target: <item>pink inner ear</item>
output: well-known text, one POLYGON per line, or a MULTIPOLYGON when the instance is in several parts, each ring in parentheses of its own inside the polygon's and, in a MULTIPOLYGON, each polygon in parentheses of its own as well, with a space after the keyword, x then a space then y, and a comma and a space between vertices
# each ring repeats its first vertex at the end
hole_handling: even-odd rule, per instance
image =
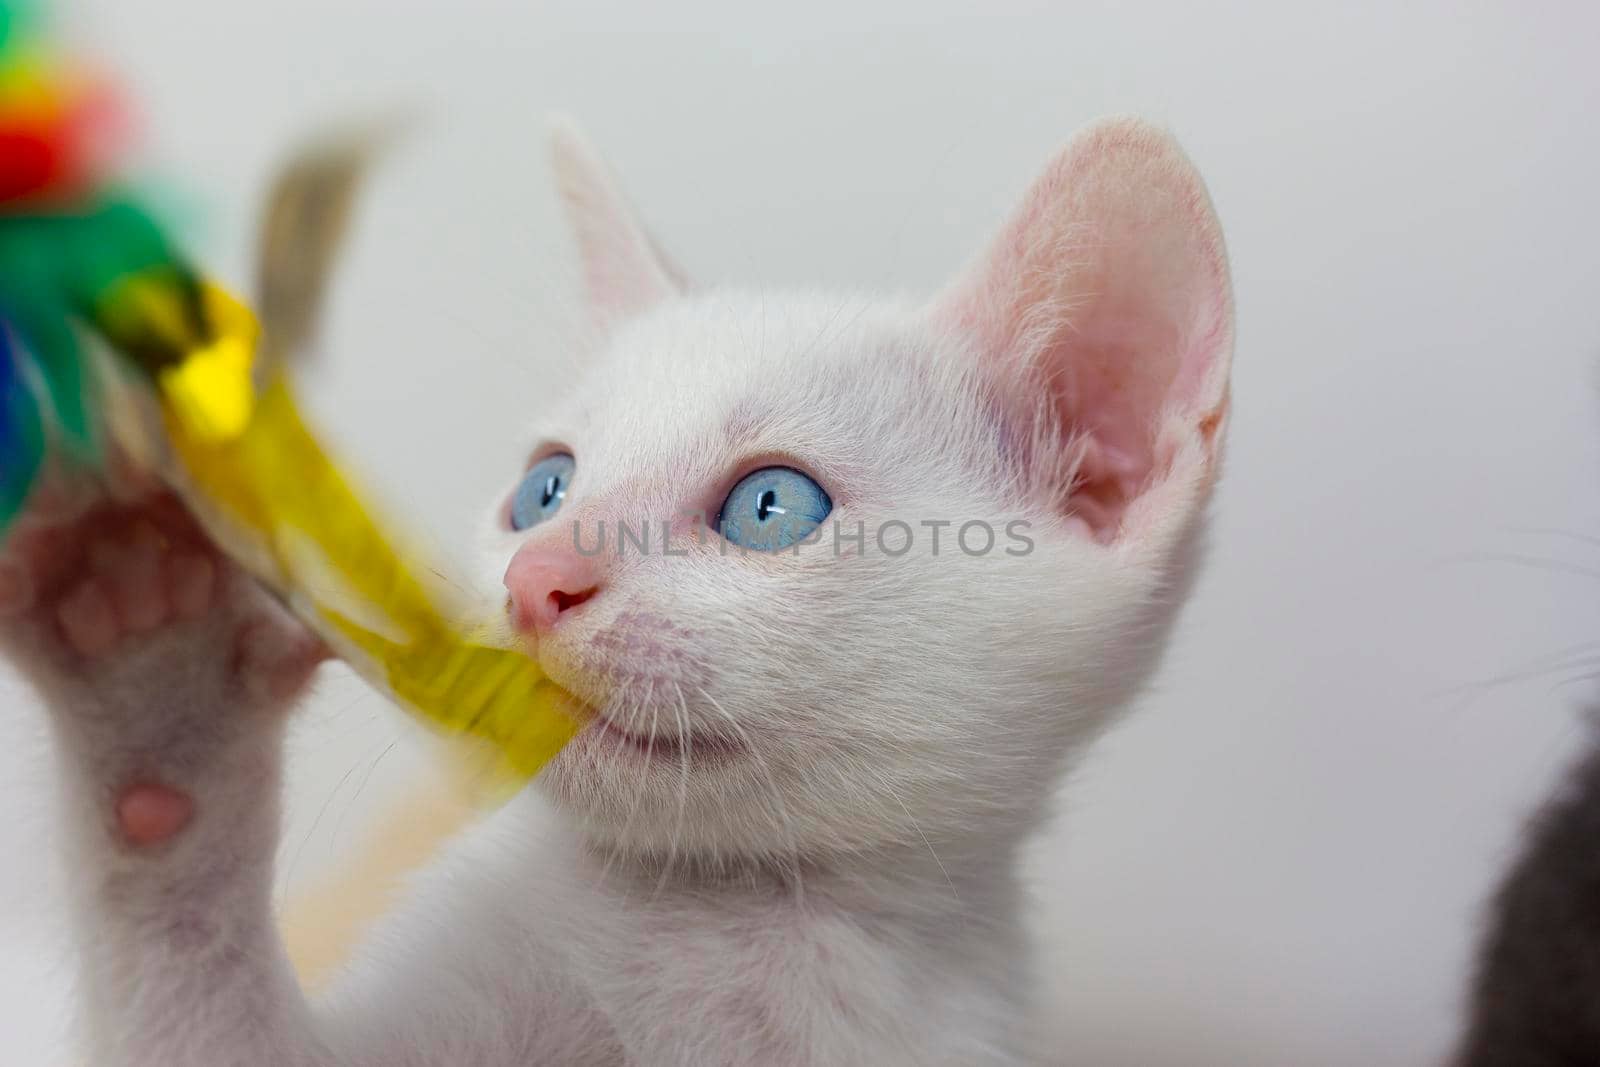
POLYGON ((1098 540, 1114 540, 1128 505, 1163 477, 1171 457, 1157 454, 1158 437, 1175 419, 1208 442, 1225 406, 1231 306, 1224 253, 1214 213, 1198 176, 1169 136, 1140 122, 1116 121, 1087 130, 1050 166, 978 268, 941 302, 941 312, 976 334, 982 350, 1030 410, 1043 403, 1060 431, 1050 461, 1064 474, 1060 488, 1062 508, 1098 540))
POLYGON ((552 126, 550 148, 558 190, 566 206, 577 240, 591 316, 602 330, 684 290, 683 274, 664 256, 636 218, 604 164, 574 124, 560 120, 552 126))

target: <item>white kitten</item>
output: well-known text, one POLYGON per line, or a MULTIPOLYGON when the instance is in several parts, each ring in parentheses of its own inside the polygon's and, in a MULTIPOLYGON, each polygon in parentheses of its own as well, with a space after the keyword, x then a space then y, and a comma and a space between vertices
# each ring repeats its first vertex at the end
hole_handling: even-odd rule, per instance
POLYGON ((1048 169, 987 253, 945 293, 925 306, 688 288, 658 254, 576 133, 557 131, 555 165, 576 226, 599 343, 591 368, 529 450, 531 475, 496 512, 495 577, 507 583, 506 641, 519 641, 599 716, 535 784, 451 849, 324 1004, 306 1004, 275 936, 268 894, 276 834, 283 709, 308 675, 318 648, 211 549, 172 501, 39 503, 2 563, 8 647, 37 681, 57 729, 71 809, 87 1037, 95 1064, 187 1065, 258 1064, 1006 1064, 1028 1062, 1032 982, 1015 860, 1068 766, 1148 677, 1186 580, 1226 421, 1232 309, 1222 241, 1202 183, 1170 138, 1136 121, 1110 121, 1081 134, 1048 169), (760 545, 784 515, 823 523, 805 543, 771 552, 760 545))

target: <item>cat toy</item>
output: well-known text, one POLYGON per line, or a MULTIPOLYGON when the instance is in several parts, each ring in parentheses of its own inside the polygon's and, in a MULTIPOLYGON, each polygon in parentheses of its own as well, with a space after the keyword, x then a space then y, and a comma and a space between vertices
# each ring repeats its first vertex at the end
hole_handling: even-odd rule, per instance
POLYGON ((311 342, 323 290, 372 137, 329 141, 300 157, 280 180, 266 216, 261 252, 260 317, 191 265, 139 199, 110 181, 107 164, 120 120, 105 83, 58 61, 44 48, 37 12, 26 4, 0 0, 0 537, 24 507, 53 446, 85 465, 103 466, 114 451, 158 473, 177 490, 222 550, 274 591, 361 674, 438 728, 489 743, 502 766, 523 779, 541 768, 583 725, 576 706, 526 655, 476 638, 429 569, 399 550, 300 415, 285 360, 311 342))

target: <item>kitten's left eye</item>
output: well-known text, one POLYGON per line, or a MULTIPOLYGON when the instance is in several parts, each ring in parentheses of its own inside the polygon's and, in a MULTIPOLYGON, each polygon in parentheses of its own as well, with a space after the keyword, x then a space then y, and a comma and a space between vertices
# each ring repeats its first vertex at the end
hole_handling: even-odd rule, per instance
POLYGON ((832 503, 828 495, 816 481, 800 471, 786 467, 767 467, 749 474, 733 488, 724 502, 718 517, 717 528, 728 540, 743 547, 771 551, 792 545, 813 531, 831 513, 832 503))
POLYGON ((515 492, 510 509, 511 528, 519 531, 527 529, 553 516, 561 507, 575 469, 575 458, 569 454, 557 453, 546 457, 531 467, 515 492))

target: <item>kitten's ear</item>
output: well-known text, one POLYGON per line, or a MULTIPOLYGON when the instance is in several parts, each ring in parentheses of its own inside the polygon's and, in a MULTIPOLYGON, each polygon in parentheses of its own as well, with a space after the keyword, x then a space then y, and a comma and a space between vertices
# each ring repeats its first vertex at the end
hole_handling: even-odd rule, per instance
POLYGON ((591 318, 601 331, 683 291, 686 285, 679 270, 662 254, 634 214, 607 167, 576 124, 569 119, 558 117, 551 121, 549 145, 556 184, 576 236, 591 318))
POLYGON ((1167 133, 1138 120, 1116 119, 1097 124, 1080 133, 1048 167, 989 250, 933 307, 941 324, 970 334, 1016 418, 1038 420, 1025 461, 1039 466, 1062 511, 1094 539, 1111 544, 1183 529, 1203 502, 1214 475, 1228 403, 1228 375, 1233 333, 1231 290, 1221 232, 1203 183, 1190 162, 1167 133))

